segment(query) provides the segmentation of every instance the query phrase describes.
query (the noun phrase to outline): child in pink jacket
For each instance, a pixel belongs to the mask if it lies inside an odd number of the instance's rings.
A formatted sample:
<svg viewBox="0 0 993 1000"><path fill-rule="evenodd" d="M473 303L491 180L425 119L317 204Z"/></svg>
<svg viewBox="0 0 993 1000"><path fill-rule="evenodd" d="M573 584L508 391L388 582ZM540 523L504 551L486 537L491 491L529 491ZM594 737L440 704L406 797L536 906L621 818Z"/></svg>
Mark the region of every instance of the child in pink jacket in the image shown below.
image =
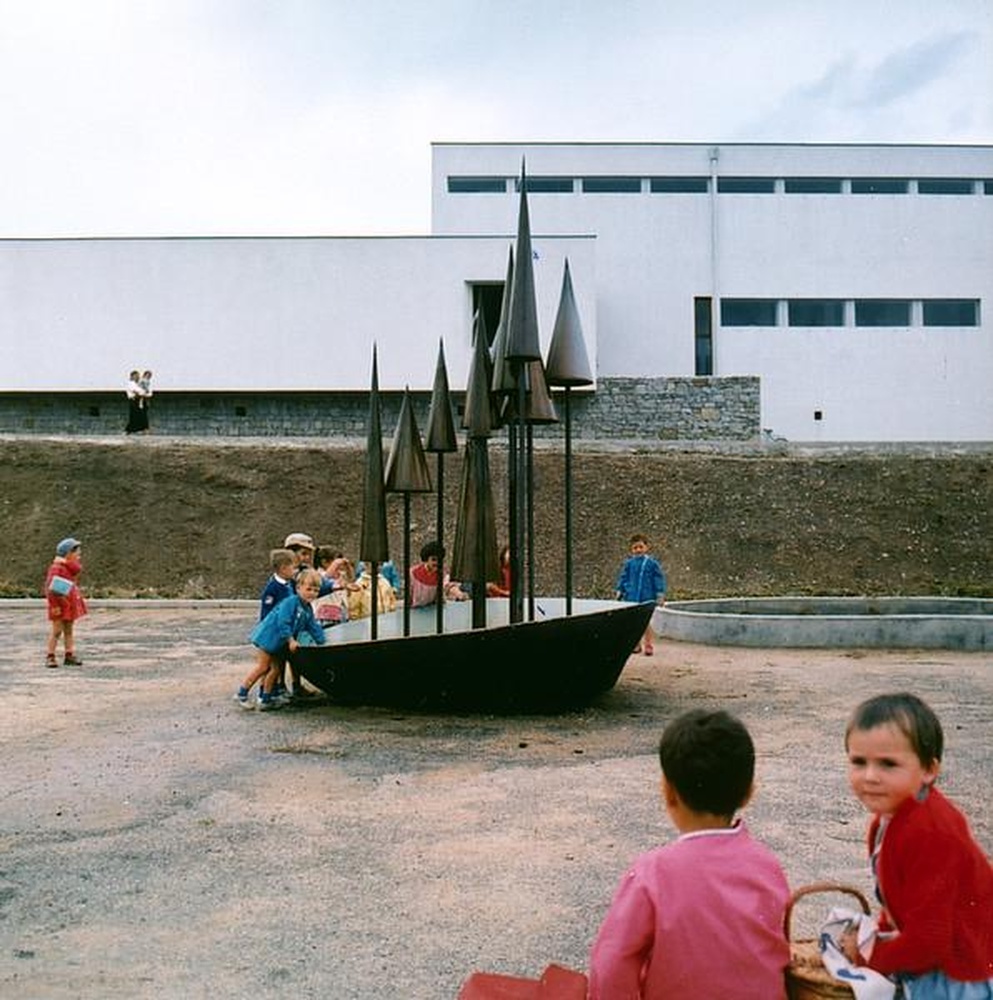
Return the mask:
<svg viewBox="0 0 993 1000"><path fill-rule="evenodd" d="M638 857L620 883L592 949L589 972L590 1000L666 1000L677 997L720 998L724 1000L784 1000L784 971L790 956L783 924L789 892L783 870L774 855L751 837L741 821L733 818L751 797L754 771L754 746L745 725L725 712L694 710L681 716L664 729L659 748L662 798L679 837Z"/></svg>

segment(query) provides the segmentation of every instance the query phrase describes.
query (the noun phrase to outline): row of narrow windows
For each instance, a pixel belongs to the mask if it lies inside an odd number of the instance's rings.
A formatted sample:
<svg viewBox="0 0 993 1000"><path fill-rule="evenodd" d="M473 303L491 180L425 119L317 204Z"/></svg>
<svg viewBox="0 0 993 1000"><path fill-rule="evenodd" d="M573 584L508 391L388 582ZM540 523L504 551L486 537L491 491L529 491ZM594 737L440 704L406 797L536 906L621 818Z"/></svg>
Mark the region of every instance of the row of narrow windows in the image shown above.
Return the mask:
<svg viewBox="0 0 993 1000"><path fill-rule="evenodd" d="M908 194L931 195L993 195L993 179L956 178L840 177L795 177L721 176L716 179L718 193L759 194L842 194L895 195ZM536 176L526 178L527 192L536 194L615 193L708 194L712 188L709 176L672 176L641 177L637 176ZM448 176L447 191L454 194L517 193L520 188L520 179L494 176Z"/></svg>
<svg viewBox="0 0 993 1000"><path fill-rule="evenodd" d="M725 327L774 327L778 326L801 327L975 327L980 325L980 301L976 299L930 299L916 300L894 299L793 299L721 298L720 303L720 324Z"/></svg>

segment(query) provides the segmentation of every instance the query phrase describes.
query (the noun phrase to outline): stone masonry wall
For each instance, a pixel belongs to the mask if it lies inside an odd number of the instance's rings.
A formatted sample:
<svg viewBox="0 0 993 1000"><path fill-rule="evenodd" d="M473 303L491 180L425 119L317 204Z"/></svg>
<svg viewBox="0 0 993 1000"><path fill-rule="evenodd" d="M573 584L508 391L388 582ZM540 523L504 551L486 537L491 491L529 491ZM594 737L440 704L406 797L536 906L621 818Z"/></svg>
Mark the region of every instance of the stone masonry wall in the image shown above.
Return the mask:
<svg viewBox="0 0 993 1000"><path fill-rule="evenodd" d="M573 436L580 439L681 440L749 441L760 437L759 381L757 377L720 378L621 378L600 380L595 391L573 390L570 394ZM366 434L368 403L367 392L319 392L279 393L159 391L153 398L149 418L154 433L179 436L294 437L362 438ZM0 433L17 434L106 436L122 433L128 415L124 393L96 392L36 393L0 392ZM383 432L389 435L398 418L402 393L385 391L381 393ZM419 426L424 429L430 401L429 392L411 393ZM561 425L536 428L538 437L560 435ZM452 392L453 405L460 416L464 394ZM554 393L560 420L564 417L563 393Z"/></svg>

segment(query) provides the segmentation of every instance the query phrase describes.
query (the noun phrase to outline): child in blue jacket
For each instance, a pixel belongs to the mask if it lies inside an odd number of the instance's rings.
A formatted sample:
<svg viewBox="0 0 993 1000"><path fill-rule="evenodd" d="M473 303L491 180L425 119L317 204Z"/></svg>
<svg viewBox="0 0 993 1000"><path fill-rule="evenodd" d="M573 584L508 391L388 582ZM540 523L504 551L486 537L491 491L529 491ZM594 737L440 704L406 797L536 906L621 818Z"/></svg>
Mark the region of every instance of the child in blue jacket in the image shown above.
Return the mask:
<svg viewBox="0 0 993 1000"><path fill-rule="evenodd" d="M616 586L616 595L618 599L637 603L652 601L660 605L664 604L667 587L666 576L660 562L649 554L650 546L648 538L642 534L633 534L629 542L630 556L626 559L621 569ZM644 650L645 655L652 655L654 651L653 644L654 634L650 622L644 634L642 643L636 648L635 653Z"/></svg>
<svg viewBox="0 0 993 1000"><path fill-rule="evenodd" d="M282 704L274 697L273 690L280 677L282 660L300 646L299 637L306 632L317 645L325 642L324 630L315 617L312 604L319 594L322 580L318 571L307 568L298 573L296 580L296 593L280 602L258 622L250 635L250 640L258 651L256 664L249 676L257 675L265 666L257 707L263 711L278 707ZM245 707L251 707L248 697L248 687L243 684L235 698Z"/></svg>

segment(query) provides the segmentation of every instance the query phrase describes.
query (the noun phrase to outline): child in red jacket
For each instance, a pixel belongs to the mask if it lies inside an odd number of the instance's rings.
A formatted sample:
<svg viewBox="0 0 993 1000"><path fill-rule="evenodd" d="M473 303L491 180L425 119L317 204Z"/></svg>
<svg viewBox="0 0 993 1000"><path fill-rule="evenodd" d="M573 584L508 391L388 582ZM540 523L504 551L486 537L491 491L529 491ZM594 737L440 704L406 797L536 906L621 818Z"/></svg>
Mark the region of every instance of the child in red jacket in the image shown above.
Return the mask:
<svg viewBox="0 0 993 1000"><path fill-rule="evenodd" d="M845 738L851 787L856 797L873 815L869 828L868 847L882 908L877 935L866 955L860 956L851 931L843 944L847 957L904 983L914 1000L953 997L963 1000L993 997L993 867L971 835L965 816L935 787L943 754L943 730L933 711L915 695L903 693L878 696L858 705L848 725Z"/></svg>
<svg viewBox="0 0 993 1000"><path fill-rule="evenodd" d="M64 639L64 665L80 665L82 661L75 656L74 622L87 613L86 603L80 590L78 579L82 569L80 558L82 544L71 536L60 541L56 548L56 555L46 574L45 583L45 592L47 600L47 613L51 626L47 647L46 666L52 668L59 666L55 654L59 638Z"/></svg>

